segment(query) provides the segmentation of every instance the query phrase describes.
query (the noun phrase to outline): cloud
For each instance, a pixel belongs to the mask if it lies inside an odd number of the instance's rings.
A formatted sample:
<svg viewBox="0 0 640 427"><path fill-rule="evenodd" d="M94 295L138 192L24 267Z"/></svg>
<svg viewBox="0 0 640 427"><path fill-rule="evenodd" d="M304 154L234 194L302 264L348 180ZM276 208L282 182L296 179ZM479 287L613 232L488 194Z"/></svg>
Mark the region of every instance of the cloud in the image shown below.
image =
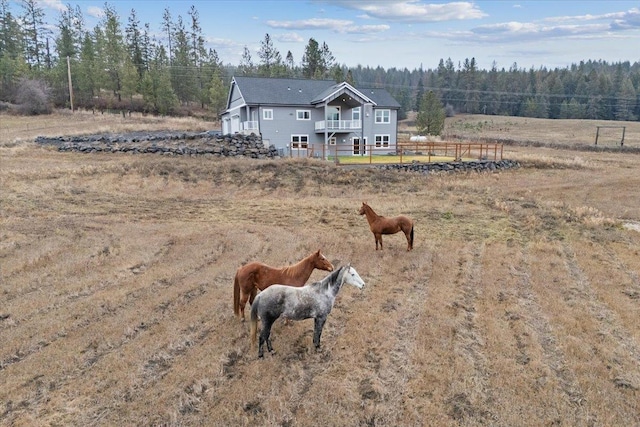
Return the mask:
<svg viewBox="0 0 640 427"><path fill-rule="evenodd" d="M451 21L475 19L479 19L489 15L480 10L476 4L472 2L454 2L438 4L433 4L427 3L421 0L397 0L387 1L363 0L328 0L325 2L347 8L361 11L365 13L364 17L371 18L375 18L386 21L408 22L417 23Z"/></svg>
<svg viewBox="0 0 640 427"><path fill-rule="evenodd" d="M95 6L89 6L87 9L87 14L90 16L97 18L101 18L105 16L104 11L102 8Z"/></svg>
<svg viewBox="0 0 640 427"><path fill-rule="evenodd" d="M626 12L611 13L598 15L558 16L560 17L547 18L540 22L522 22L514 21L483 25L464 31L445 33L430 32L428 36L460 42L481 43L507 43L534 41L539 42L546 39L562 39L566 38L579 39L585 39L613 37L615 32L640 28L640 9L632 9Z"/></svg>
<svg viewBox="0 0 640 427"><path fill-rule="evenodd" d="M39 0L39 2L43 7L48 8L49 8L60 11L65 11L68 7L60 1L62 0Z"/></svg>
<svg viewBox="0 0 640 427"><path fill-rule="evenodd" d="M305 39L301 36L295 32L290 32L286 33L274 35L274 39L275 39L280 42L285 43L300 43L305 41Z"/></svg>
<svg viewBox="0 0 640 427"><path fill-rule="evenodd" d="M271 20L266 22L268 26L275 29L300 30L321 30L321 29L333 31L338 33L353 34L363 34L374 33L389 30L389 26L385 24L375 25L356 25L353 21L336 19L312 18L311 19L291 21L279 21Z"/></svg>

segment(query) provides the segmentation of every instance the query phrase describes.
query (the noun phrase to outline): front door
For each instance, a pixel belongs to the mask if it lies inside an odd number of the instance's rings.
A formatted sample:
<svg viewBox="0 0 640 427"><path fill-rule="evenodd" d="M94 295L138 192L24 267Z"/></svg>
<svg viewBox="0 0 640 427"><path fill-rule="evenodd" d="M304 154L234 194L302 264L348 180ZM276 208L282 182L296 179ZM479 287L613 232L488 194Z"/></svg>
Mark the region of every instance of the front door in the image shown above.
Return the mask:
<svg viewBox="0 0 640 427"><path fill-rule="evenodd" d="M353 154L356 155L365 155L366 153L366 138L364 142L365 143L361 143L361 138L359 137L354 137L353 140Z"/></svg>

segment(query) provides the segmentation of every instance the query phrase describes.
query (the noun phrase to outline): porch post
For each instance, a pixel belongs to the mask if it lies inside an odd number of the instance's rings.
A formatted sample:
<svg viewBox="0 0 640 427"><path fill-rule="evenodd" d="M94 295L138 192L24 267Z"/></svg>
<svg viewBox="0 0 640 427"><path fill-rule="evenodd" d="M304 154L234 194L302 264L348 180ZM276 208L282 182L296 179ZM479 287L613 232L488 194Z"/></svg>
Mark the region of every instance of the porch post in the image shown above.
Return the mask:
<svg viewBox="0 0 640 427"><path fill-rule="evenodd" d="M323 147L323 160L327 161L328 143L328 124L326 111L328 103L329 102L325 101L323 109L323 117L324 117L323 121L325 122L324 136Z"/></svg>

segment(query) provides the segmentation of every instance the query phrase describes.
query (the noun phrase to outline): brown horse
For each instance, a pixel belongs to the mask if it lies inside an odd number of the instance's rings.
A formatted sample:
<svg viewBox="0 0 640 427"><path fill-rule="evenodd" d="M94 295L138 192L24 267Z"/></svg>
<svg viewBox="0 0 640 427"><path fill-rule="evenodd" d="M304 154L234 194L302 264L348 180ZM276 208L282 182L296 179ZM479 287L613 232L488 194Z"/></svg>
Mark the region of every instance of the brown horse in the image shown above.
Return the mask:
<svg viewBox="0 0 640 427"><path fill-rule="evenodd" d="M280 284L298 287L303 286L309 278L314 269L318 269L332 272L334 268L331 262L318 250L300 261L294 265L280 268L274 268L259 262L252 262L238 268L234 280L234 314L245 321L244 310L247 301L252 304L256 295L258 290L263 290L273 284Z"/></svg>
<svg viewBox="0 0 640 427"><path fill-rule="evenodd" d="M370 228L375 237L376 249L377 251L379 242L381 251L383 249L382 240L382 234L394 234L403 231L406 237L408 245L407 251L411 251L413 248L414 234L414 222L409 218L402 215L391 218L387 218L383 216L377 215L371 207L367 203L363 202L359 212L360 215L366 215Z"/></svg>

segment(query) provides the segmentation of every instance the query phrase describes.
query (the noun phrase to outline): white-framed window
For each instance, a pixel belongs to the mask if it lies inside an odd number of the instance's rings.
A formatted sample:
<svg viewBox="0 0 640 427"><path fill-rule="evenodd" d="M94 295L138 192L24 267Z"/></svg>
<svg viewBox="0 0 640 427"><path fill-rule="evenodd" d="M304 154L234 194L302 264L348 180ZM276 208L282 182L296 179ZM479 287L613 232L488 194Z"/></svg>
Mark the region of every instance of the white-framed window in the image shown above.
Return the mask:
<svg viewBox="0 0 640 427"><path fill-rule="evenodd" d="M375 135L375 148L387 148L389 147L390 135Z"/></svg>
<svg viewBox="0 0 640 427"><path fill-rule="evenodd" d="M310 120L310 110L296 110L296 116L297 120Z"/></svg>
<svg viewBox="0 0 640 427"><path fill-rule="evenodd" d="M329 145L336 145L337 141L336 137L330 137L329 140Z"/></svg>
<svg viewBox="0 0 640 427"><path fill-rule="evenodd" d="M291 135L291 148L294 149L307 149L308 147L308 135Z"/></svg>
<svg viewBox="0 0 640 427"><path fill-rule="evenodd" d="M361 118L361 107L357 107L352 109L352 120L360 120Z"/></svg>
<svg viewBox="0 0 640 427"><path fill-rule="evenodd" d="M388 109L378 109L380 110L375 110L375 123L380 123L378 124L385 123L390 123L390 110Z"/></svg>
<svg viewBox="0 0 640 427"><path fill-rule="evenodd" d="M273 120L273 109L263 109L263 120Z"/></svg>

